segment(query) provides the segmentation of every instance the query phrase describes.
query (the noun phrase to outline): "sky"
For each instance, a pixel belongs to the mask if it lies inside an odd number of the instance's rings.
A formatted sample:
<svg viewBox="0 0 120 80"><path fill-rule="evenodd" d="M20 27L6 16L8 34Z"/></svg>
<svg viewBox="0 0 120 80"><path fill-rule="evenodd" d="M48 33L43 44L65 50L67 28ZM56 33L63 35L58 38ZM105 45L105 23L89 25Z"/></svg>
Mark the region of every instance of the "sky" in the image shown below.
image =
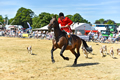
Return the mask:
<svg viewBox="0 0 120 80"><path fill-rule="evenodd" d="M16 14L18 9L22 7L29 9L30 9L37 15L38 15L42 12L47 12L51 14L53 13L54 14L60 14L58 13L63 12L65 16L66 15L75 15L73 14L78 13L84 18L93 24L96 21L94 20L98 20L102 18L106 20L110 19L115 21L116 23L120 23L120 0L0 0L0 16L1 14L4 18L6 14L10 20L10 18L14 18Z"/></svg>

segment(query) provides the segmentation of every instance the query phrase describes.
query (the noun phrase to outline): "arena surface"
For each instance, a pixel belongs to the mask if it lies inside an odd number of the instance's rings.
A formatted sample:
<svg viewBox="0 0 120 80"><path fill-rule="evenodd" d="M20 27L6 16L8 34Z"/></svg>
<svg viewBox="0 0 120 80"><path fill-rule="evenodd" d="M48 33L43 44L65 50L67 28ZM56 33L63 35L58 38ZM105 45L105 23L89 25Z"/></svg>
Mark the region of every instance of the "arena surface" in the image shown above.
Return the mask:
<svg viewBox="0 0 120 80"><path fill-rule="evenodd" d="M51 61L51 55L50 51L52 46L51 40L32 39L13 38L0 37L0 80L120 80L120 56L117 55L116 50L118 48L120 48L120 44L108 44L98 43L88 42L87 41L88 45L92 45L93 49L93 55L91 54L88 55L89 58L87 59L85 58L83 53L82 52L80 49L81 55L78 60L78 64L76 66L72 66L75 57L74 56L70 51L66 51L64 52L64 56L66 56L70 58L70 60L69 61L63 60L63 59L59 54L60 50L58 48L54 53L54 57L56 62L53 64ZM108 53L111 46L114 50L114 59L109 56L111 55L106 55L106 56L102 58L100 52L100 47L103 45L107 45L108 49ZM29 46L32 45L33 55L28 54L27 49L28 45Z"/></svg>

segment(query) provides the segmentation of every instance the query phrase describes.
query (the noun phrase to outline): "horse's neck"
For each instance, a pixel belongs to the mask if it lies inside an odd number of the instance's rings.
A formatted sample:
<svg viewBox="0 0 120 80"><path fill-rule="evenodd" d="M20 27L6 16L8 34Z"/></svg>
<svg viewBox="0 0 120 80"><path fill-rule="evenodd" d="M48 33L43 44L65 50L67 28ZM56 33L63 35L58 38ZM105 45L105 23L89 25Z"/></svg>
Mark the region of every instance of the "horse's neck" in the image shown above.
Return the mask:
<svg viewBox="0 0 120 80"><path fill-rule="evenodd" d="M59 23L54 29L54 33L55 39L59 38L59 36L60 36L62 32L59 27Z"/></svg>

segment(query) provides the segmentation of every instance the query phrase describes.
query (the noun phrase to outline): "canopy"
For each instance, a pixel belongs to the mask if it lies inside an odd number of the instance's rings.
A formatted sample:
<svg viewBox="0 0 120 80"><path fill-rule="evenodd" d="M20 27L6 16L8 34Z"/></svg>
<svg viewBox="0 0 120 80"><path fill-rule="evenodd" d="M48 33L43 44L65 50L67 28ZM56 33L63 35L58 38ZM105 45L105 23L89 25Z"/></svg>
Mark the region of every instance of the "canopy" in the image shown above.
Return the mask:
<svg viewBox="0 0 120 80"><path fill-rule="evenodd" d="M8 27L10 28L16 28L16 26L12 25L10 26Z"/></svg>
<svg viewBox="0 0 120 80"><path fill-rule="evenodd" d="M36 28L32 30L48 30L48 25L45 26L41 28Z"/></svg>
<svg viewBox="0 0 120 80"><path fill-rule="evenodd" d="M79 25L75 27L75 30L95 30L93 27L86 23L79 23Z"/></svg>
<svg viewBox="0 0 120 80"><path fill-rule="evenodd" d="M118 26L117 30L120 31L120 26Z"/></svg>
<svg viewBox="0 0 120 80"><path fill-rule="evenodd" d="M70 26L72 30L95 30L93 27L86 23L72 23L74 24L70 24L72 25ZM48 30L48 25L45 26L41 28L36 28L32 30Z"/></svg>

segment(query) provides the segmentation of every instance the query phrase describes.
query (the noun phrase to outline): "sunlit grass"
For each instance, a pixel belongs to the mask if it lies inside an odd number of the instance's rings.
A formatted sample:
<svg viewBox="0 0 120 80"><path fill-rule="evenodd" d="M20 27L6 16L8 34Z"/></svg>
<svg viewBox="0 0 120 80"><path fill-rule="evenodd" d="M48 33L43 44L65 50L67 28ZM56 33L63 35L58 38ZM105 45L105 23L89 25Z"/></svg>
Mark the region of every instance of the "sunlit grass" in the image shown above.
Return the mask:
<svg viewBox="0 0 120 80"><path fill-rule="evenodd" d="M80 57L79 57L77 66L72 66L72 65L74 61L75 57L70 51L66 51L64 52L64 56L66 56L70 58L70 60L68 61L63 60L59 53L60 53L60 49L58 49L55 51L54 52L54 58L56 62L53 64L51 61L51 55L50 51L52 47L52 43L51 40L30 39L13 38L0 37L0 79L3 80L46 80L89 80L99 80L97 79L106 80L120 80L120 76L119 78L120 72L120 56L117 55L116 50L118 48L120 48L120 44L108 44L98 43L88 42L87 41L88 45L92 45L93 49L93 54L95 55L89 54L88 57L90 58L86 59L84 56L84 55L80 49L81 55ZM111 58L108 54L106 57L101 57L100 50L99 52L101 45L107 45L108 49L108 53L111 46L112 47L113 47L115 55L115 59ZM29 47L31 44L33 51L34 55L28 54L27 49L28 45Z"/></svg>

